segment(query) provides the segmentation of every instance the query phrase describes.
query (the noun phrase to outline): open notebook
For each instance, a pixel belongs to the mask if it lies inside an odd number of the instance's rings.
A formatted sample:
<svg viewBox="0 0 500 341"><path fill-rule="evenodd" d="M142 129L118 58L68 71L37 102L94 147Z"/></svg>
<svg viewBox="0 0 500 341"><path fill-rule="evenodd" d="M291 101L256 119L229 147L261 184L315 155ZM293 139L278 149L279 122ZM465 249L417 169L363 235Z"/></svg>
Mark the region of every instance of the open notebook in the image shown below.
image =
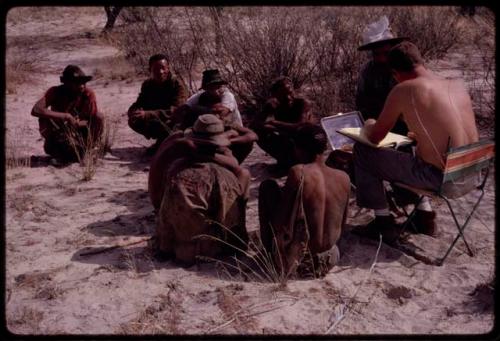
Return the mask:
<svg viewBox="0 0 500 341"><path fill-rule="evenodd" d="M413 141L409 138L403 135L398 134L389 132L384 139L377 144L370 142L361 132L361 127L346 127L341 129L337 130L337 132L354 140L376 148L384 147L389 148L393 148L398 147L404 145L411 144Z"/></svg>

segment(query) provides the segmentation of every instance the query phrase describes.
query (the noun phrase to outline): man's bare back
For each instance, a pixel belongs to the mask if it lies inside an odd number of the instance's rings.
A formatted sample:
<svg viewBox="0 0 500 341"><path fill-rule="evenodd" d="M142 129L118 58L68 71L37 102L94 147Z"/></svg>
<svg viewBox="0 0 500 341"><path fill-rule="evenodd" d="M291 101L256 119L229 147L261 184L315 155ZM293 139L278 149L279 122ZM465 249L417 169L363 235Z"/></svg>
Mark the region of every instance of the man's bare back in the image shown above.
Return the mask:
<svg viewBox="0 0 500 341"><path fill-rule="evenodd" d="M292 167L289 171L285 185L281 187L273 180L266 180L259 186L259 214L261 238L265 248L273 254L275 265L282 269L286 275L294 274L295 269L300 276L311 271L317 276L324 276L338 261L339 254L336 244L340 236L346 217L350 191L350 181L348 175L343 171L332 169L325 165L325 158L322 154L326 150L327 138L325 133L320 127L310 124L306 124L299 128L295 137L295 147L293 152L300 163ZM309 258L312 257L312 263L307 263Z"/></svg>
<svg viewBox="0 0 500 341"><path fill-rule="evenodd" d="M350 189L350 183L348 175L344 172L330 168L322 160L310 164L293 166L288 175L300 180L300 176L304 175L303 194L303 202L306 219L310 234L309 249L312 254L319 253L328 250L336 243L340 236L342 227L345 220L345 214L348 202Z"/></svg>
<svg viewBox="0 0 500 341"><path fill-rule="evenodd" d="M398 98L397 102L401 109L404 118L410 130L415 133L417 142L417 154L425 161L434 165L440 169L444 168L444 156L447 150L449 138L451 148L472 143L478 141L478 134L475 124L470 97L461 81L441 78L433 75L426 75L398 84L394 94Z"/></svg>

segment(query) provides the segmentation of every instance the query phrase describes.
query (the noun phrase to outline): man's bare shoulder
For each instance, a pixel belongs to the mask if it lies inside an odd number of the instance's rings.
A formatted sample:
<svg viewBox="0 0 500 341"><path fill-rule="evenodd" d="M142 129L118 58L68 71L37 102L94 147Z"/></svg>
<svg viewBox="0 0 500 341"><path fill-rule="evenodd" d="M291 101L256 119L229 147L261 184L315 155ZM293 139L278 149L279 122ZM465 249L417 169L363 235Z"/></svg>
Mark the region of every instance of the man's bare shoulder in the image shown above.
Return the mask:
<svg viewBox="0 0 500 341"><path fill-rule="evenodd" d="M327 177L327 179L331 179L336 182L349 185L350 181L349 177L347 173L341 170L332 168L327 166L323 167L322 168L323 171Z"/></svg>

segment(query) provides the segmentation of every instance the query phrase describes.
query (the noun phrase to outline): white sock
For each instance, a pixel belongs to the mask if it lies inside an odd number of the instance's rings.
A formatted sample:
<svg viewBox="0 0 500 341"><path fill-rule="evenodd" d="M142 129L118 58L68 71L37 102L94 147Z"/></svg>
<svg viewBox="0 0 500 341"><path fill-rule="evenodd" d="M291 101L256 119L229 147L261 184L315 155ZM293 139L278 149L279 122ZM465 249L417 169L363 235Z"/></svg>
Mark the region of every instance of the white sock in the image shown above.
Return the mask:
<svg viewBox="0 0 500 341"><path fill-rule="evenodd" d="M374 211L376 216L389 216L390 214L390 212L388 208L383 208L385 209L375 209Z"/></svg>
<svg viewBox="0 0 500 341"><path fill-rule="evenodd" d="M417 207L418 211L419 210L430 212L432 211L432 207L431 207L429 198L428 197L424 197L421 201Z"/></svg>

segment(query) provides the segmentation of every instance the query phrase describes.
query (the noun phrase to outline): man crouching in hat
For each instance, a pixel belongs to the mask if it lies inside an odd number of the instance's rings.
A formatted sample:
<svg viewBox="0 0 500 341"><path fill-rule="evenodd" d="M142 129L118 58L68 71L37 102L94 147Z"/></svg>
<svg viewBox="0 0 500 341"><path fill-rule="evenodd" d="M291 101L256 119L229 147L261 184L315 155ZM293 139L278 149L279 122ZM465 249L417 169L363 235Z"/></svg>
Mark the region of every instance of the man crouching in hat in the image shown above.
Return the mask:
<svg viewBox="0 0 500 341"><path fill-rule="evenodd" d="M194 238L199 235L211 235L239 248L245 248L248 237L245 227L245 209L250 179L250 173L239 166L228 147L230 142L225 133L223 122L212 114L206 114L198 117L192 128L174 134L164 141L152 160L148 183L151 199L157 212L158 222L156 230L155 251L160 258L174 258L183 265L190 266L195 262L197 256L214 257L235 250L209 238Z"/></svg>
<svg viewBox="0 0 500 341"><path fill-rule="evenodd" d="M257 135L249 129L243 126L242 120L235 97L226 86L228 83L221 76L217 69L208 69L203 72L201 89L187 100L185 105L179 109L176 116L181 117L180 122L180 127L184 129L192 126L199 116L207 113L215 115L223 121L226 130L232 130L232 134L227 135L231 142L230 148L234 156L238 161L241 164L251 151L253 147L253 143L257 140Z"/></svg>
<svg viewBox="0 0 500 341"><path fill-rule="evenodd" d="M86 75L77 65L68 65L64 70L60 78L62 85L51 87L41 99L37 101L32 110L31 114L39 119L39 127L41 135L45 139L44 146L44 151L55 159L57 163L66 163L78 161L82 156L86 148L93 146L100 138L102 133L104 120L102 115L98 113L95 94L92 90L86 87L86 83L93 78Z"/></svg>

